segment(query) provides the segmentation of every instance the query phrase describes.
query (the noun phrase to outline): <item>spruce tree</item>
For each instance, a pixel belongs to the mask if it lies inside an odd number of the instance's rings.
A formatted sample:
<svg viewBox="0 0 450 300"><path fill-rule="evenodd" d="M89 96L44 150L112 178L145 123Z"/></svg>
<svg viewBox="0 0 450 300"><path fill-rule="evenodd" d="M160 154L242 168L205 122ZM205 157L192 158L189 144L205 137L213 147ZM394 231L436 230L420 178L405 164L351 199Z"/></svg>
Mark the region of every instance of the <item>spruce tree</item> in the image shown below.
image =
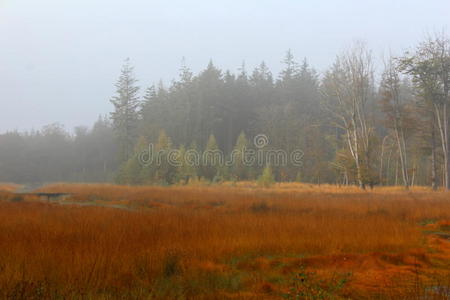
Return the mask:
<svg viewBox="0 0 450 300"><path fill-rule="evenodd" d="M258 179L258 184L261 186L266 187L270 187L275 181L271 166L270 168L270 165L267 165L264 169L262 174Z"/></svg>
<svg viewBox="0 0 450 300"><path fill-rule="evenodd" d="M236 144L233 150L231 160L232 158L232 172L234 177L238 180L243 180L248 179L249 171L249 167L244 164L244 151L249 148L249 143L244 132L241 132L237 139Z"/></svg>
<svg viewBox="0 0 450 300"><path fill-rule="evenodd" d="M169 161L169 152L172 148L172 142L170 138L166 135L165 131L161 131L158 140L158 142L155 147L154 159L155 165L155 177L154 179L156 183L165 185L174 183L175 179L176 171L176 166Z"/></svg>
<svg viewBox="0 0 450 300"><path fill-rule="evenodd" d="M202 172L202 176L209 180L213 180L214 176L216 176L218 172L220 164L220 162L216 160L218 158L217 154L220 150L219 149L214 135L211 134L208 139L207 145L206 146L204 154L203 152L202 166L203 164Z"/></svg>
<svg viewBox="0 0 450 300"><path fill-rule="evenodd" d="M123 162L128 160L132 154L134 144L137 137L137 133L139 116L140 102L138 94L139 88L136 84L137 81L134 76L133 71L134 67L130 64L130 60L127 58L122 68L120 77L116 84L116 94L110 101L114 106L114 110L111 114L114 130L120 146L119 160Z"/></svg>

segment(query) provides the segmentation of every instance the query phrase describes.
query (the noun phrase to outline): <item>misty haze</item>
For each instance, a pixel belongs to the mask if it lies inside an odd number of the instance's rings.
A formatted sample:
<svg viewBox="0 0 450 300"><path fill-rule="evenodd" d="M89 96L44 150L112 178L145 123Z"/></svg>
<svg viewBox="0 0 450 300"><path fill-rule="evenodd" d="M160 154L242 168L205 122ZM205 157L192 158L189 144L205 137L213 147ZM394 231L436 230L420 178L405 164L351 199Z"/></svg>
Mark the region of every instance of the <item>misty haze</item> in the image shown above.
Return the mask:
<svg viewBox="0 0 450 300"><path fill-rule="evenodd" d="M450 2L441 0L421 1L292 0L232 1L112 1L0 0L0 298L5 299L450 299Z"/></svg>

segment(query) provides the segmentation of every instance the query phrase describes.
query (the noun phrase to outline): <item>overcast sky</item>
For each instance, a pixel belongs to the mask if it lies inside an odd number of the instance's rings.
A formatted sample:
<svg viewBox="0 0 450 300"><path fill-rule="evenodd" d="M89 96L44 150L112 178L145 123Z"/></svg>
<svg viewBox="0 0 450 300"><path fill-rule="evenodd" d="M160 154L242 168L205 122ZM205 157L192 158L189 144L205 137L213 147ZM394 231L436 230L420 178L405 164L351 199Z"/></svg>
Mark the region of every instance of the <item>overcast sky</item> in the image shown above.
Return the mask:
<svg viewBox="0 0 450 300"><path fill-rule="evenodd" d="M274 72L279 72L285 51L290 48L299 61L306 57L312 65L323 72L332 62L337 54L355 39L364 39L378 57L390 50L399 53L415 45L426 33L450 29L450 0L277 0L163 0L157 1L145 0L0 0L0 131L38 129L43 125L58 122L70 129L78 125L90 125L101 115L113 109L109 101L114 92L114 85L124 59L130 56L141 86L146 87L162 79L166 82L177 76L182 56L186 58L187 65L196 73L204 68L210 59L220 68L236 71L244 60L249 69L264 60Z"/></svg>

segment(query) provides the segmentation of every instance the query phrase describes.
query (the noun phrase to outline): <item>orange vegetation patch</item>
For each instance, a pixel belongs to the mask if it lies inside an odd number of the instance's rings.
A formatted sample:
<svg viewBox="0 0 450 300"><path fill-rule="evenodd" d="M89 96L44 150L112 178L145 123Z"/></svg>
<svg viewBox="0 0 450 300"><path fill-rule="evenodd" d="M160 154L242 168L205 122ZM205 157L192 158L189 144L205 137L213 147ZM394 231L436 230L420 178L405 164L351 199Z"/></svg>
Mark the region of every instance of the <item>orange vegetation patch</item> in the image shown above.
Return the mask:
<svg viewBox="0 0 450 300"><path fill-rule="evenodd" d="M19 188L20 186L15 184L5 183L0 183L0 192L13 192Z"/></svg>
<svg viewBox="0 0 450 300"><path fill-rule="evenodd" d="M416 187L410 191L405 191L398 187L387 187L377 188L372 191L362 191L354 187L340 187L328 185L315 186L306 184L290 183L277 184L273 189L259 188L252 183L238 183L236 187L226 185L210 186L180 186L170 187L148 186L122 186L103 184L57 184L44 187L37 192L73 193L71 201L82 202L91 202L115 204L123 204L137 208L170 207L182 207L192 209L212 209L241 211L246 210L264 212L284 211L303 215L321 213L356 215L365 217L370 215L383 216L399 220L418 221L429 219L450 219L450 192L432 192L430 188Z"/></svg>
<svg viewBox="0 0 450 300"><path fill-rule="evenodd" d="M72 193L69 206L28 200L17 204L0 200L0 297L29 298L40 292L44 298L53 297L68 298L83 295L88 298L223 299L268 299L318 293L326 298L331 294L346 298L369 299L381 295L395 299L419 293L438 293L450 269L450 244L446 237L450 210L449 193L418 190L407 192L397 189L378 189L373 191L341 190L327 186L324 193L316 187L286 186L262 189L249 185L244 186L130 187L107 185L52 185L40 191ZM102 205L102 207L75 205L80 204Z"/></svg>

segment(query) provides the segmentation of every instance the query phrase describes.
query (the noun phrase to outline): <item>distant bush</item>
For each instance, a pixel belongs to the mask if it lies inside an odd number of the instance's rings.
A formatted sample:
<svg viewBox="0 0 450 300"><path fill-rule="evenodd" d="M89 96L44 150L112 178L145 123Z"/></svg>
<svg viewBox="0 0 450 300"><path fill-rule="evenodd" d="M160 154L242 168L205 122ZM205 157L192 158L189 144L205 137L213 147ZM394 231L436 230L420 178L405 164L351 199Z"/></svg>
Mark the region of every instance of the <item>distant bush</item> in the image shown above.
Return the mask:
<svg viewBox="0 0 450 300"><path fill-rule="evenodd" d="M270 211L270 208L266 202L262 201L262 202L253 203L250 207L251 211L257 213L261 213Z"/></svg>
<svg viewBox="0 0 450 300"><path fill-rule="evenodd" d="M163 265L163 273L164 277L170 277L181 274L182 272L181 260L181 256L177 253L176 252L172 252L167 254L164 260Z"/></svg>

